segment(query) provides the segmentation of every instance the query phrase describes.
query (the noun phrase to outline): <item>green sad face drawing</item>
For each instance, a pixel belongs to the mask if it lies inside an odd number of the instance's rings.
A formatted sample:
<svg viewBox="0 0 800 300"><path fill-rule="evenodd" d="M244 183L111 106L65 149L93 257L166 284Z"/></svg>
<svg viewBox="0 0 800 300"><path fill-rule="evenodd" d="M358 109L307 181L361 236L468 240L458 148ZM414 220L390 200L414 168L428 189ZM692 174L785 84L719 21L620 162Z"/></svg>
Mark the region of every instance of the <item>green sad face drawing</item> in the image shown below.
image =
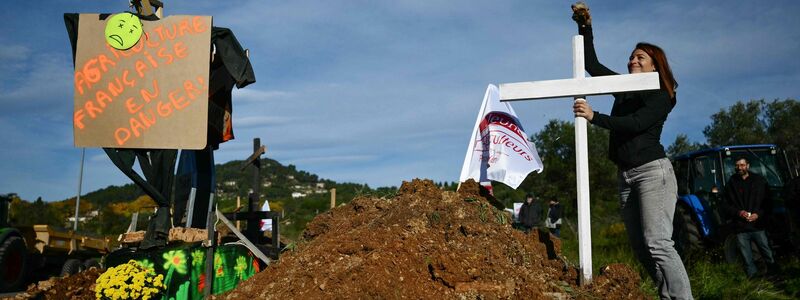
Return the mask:
<svg viewBox="0 0 800 300"><path fill-rule="evenodd" d="M106 23L105 34L107 43L114 48L120 50L126 50L134 46L139 40L142 34L142 24L139 18L135 15L126 12L113 15Z"/></svg>

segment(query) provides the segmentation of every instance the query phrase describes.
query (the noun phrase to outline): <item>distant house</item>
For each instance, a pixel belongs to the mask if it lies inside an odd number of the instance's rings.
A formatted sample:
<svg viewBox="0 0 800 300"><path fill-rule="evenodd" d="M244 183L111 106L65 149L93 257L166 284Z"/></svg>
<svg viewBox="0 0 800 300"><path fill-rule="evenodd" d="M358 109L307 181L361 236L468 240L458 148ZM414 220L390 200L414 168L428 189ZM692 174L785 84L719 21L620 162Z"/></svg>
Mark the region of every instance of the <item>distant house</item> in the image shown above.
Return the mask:
<svg viewBox="0 0 800 300"><path fill-rule="evenodd" d="M270 187L272 186L272 182L270 181L266 181L262 183L263 187Z"/></svg>
<svg viewBox="0 0 800 300"><path fill-rule="evenodd" d="M82 216L79 216L78 221L81 222L85 222L94 218L98 216L99 215L99 211L97 210L93 210ZM67 219L69 223L73 223L75 222L75 218L76 217L72 216Z"/></svg>
<svg viewBox="0 0 800 300"><path fill-rule="evenodd" d="M290 180L294 180L295 179L294 175L287 175L286 178Z"/></svg>
<svg viewBox="0 0 800 300"><path fill-rule="evenodd" d="M78 218L78 219L80 223L83 223L87 221L87 218L83 216L82 216ZM74 223L75 219L75 217L73 216L67 219L69 223Z"/></svg>
<svg viewBox="0 0 800 300"><path fill-rule="evenodd" d="M232 180L230 181L226 181L222 184L224 184L224 186L231 187L235 187L237 184L237 182Z"/></svg>
<svg viewBox="0 0 800 300"><path fill-rule="evenodd" d="M325 183L323 182L320 182L316 183L316 188L319 189L324 189L325 187Z"/></svg>
<svg viewBox="0 0 800 300"><path fill-rule="evenodd" d="M306 196L306 194L298 192L293 192L291 195L293 199L301 198Z"/></svg>

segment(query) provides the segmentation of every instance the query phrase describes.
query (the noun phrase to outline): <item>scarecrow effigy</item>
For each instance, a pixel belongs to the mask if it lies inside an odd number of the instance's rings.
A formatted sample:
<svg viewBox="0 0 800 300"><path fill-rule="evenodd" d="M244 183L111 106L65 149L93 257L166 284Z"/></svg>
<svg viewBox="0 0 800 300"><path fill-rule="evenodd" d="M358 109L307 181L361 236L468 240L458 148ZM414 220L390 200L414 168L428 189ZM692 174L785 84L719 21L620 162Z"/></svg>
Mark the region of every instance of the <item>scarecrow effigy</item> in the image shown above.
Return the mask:
<svg viewBox="0 0 800 300"><path fill-rule="evenodd" d="M259 270L251 243L247 248L214 248L213 226L216 208L213 200L214 186L214 152L220 144L233 139L231 94L233 87L242 88L256 81L247 53L229 29L213 26L212 17L180 15L161 17L162 3L156 0L131 1L137 12L123 12L115 14L65 14L64 19L71 43L75 69L74 76L75 99L73 120L74 138L76 147L102 147L113 163L140 188L157 203L158 208L150 219L143 238L134 251L139 252L139 265L163 272L167 293L182 298L194 298L231 289L238 283ZM204 244L185 245L175 249L167 247L173 223L176 227L209 228L209 237ZM177 277L183 278L169 292L171 281ZM128 261L108 258L112 264L123 264ZM142 174L133 168L137 160Z"/></svg>

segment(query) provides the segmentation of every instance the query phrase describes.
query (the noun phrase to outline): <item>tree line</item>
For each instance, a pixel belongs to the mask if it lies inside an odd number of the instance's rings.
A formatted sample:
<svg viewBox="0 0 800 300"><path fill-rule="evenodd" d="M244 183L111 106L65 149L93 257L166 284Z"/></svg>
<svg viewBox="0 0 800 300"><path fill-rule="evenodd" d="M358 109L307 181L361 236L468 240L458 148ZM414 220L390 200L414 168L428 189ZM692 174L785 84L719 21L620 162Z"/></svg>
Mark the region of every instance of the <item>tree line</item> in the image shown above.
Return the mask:
<svg viewBox="0 0 800 300"><path fill-rule="evenodd" d="M762 99L747 102L739 101L730 107L722 109L711 116L711 123L702 130L707 141L698 142L689 140L686 134L679 134L667 150L670 155L674 155L706 147L742 144L775 144L790 153L796 165L798 164L797 156L800 151L800 103L793 99L766 101Z"/></svg>
<svg viewBox="0 0 800 300"><path fill-rule="evenodd" d="M325 189L336 188L336 204L343 204L360 195L380 196L391 196L397 191L397 187L386 187L372 188L366 184L350 183L338 183L334 181L320 178L316 175L298 169L293 165L283 165L273 159L263 158L261 162L261 178L263 183L270 182L269 186L261 187L260 208L265 198L269 200L272 211L285 211L283 234L292 237L299 235L305 227L306 223L320 213L328 210L330 206L330 193L319 194L313 193L295 200L291 194L295 185L313 186L317 183L324 183ZM80 222L78 229L84 233L103 235L117 235L126 231L131 221L133 213L140 213L138 220L140 231L156 206L155 202L133 183L120 186L111 186L82 195L80 205L80 216L88 219L84 222ZM10 206L9 216L11 225L16 226L48 225L72 229L73 224L67 221L75 212L76 197L58 201L45 201L40 198L34 201L28 201L15 197ZM216 165L217 183L232 181L237 183L232 187L219 187L222 193L215 198L219 209L223 212L231 212L237 209L237 196L241 197L242 210L246 211L248 191L252 189L252 170L248 168L244 170L239 169L242 161L231 161Z"/></svg>
<svg viewBox="0 0 800 300"><path fill-rule="evenodd" d="M691 141L686 134L679 134L671 144L664 143L669 156L709 147L728 145L755 144L775 144L787 151L796 169L800 165L798 154L800 147L800 102L794 99L789 99L769 101L761 100L740 101L711 115L709 124L702 129L705 141ZM535 144L545 166L541 174L531 173L516 191L502 184L494 184L494 195L509 208L513 202L522 202L526 193L531 192L540 200L559 199L564 207L565 216L572 216L573 220L577 214L577 207L574 135L573 121L553 120L549 121L542 130L532 135L530 139ZM591 209L592 223L601 226L592 226L598 228L619 222L616 167L608 158L608 130L589 125L588 134ZM677 122L677 116L671 115L667 122Z"/></svg>

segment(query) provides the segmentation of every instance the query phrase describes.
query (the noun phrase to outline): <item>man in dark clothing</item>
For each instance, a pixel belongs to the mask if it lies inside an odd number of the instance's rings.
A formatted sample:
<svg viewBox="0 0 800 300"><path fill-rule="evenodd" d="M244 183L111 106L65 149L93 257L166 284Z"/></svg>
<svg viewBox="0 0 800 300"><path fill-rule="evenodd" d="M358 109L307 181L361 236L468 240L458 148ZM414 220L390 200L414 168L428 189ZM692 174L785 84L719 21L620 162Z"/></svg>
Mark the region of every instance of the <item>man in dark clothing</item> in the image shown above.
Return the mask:
<svg viewBox="0 0 800 300"><path fill-rule="evenodd" d="M562 222L561 218L562 216L562 209L558 199L554 197L550 202L546 220L545 223L548 228L553 235L560 238L560 229Z"/></svg>
<svg viewBox="0 0 800 300"><path fill-rule="evenodd" d="M533 228L539 226L541 221L541 217L542 207L540 202L536 200L532 193L528 193L526 196L526 200L520 209L519 218L524 228L525 232L529 232Z"/></svg>
<svg viewBox="0 0 800 300"><path fill-rule="evenodd" d="M769 247L762 220L765 216L763 208L767 193L767 182L762 176L748 171L750 166L746 158L742 157L735 161L736 174L732 175L725 189L725 193L728 215L734 219L734 229L736 233L737 243L744 260L748 277L755 276L757 269L753 261L751 242L755 243L770 268L774 263L772 252Z"/></svg>

